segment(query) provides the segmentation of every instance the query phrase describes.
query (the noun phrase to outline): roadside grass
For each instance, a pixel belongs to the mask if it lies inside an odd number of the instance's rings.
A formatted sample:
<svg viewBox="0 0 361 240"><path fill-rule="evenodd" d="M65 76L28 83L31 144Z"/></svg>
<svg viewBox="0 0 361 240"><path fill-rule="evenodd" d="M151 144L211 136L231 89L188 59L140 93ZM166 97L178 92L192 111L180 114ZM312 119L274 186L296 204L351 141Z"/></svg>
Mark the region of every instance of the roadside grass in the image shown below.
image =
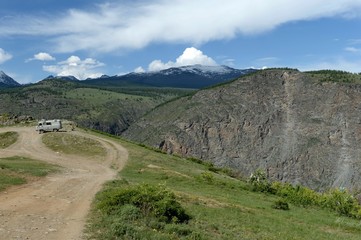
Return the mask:
<svg viewBox="0 0 361 240"><path fill-rule="evenodd" d="M60 152L66 154L75 155L79 155L87 157L105 156L106 153L104 148L98 141L88 138L81 136L77 136L72 134L68 134L63 132L57 132L55 133L45 133L42 138L43 143L49 148L56 152Z"/></svg>
<svg viewBox="0 0 361 240"><path fill-rule="evenodd" d="M16 142L18 138L19 134L16 132L6 132L4 133L0 133L0 149L3 149L8 147Z"/></svg>
<svg viewBox="0 0 361 240"><path fill-rule="evenodd" d="M290 209L286 211L273 208L274 203L278 201L279 197L270 194L251 191L248 183L230 177L221 173L210 172L208 164L201 164L178 157L158 152L112 137L113 140L117 140L129 151L129 161L125 167L119 174L120 180L115 180L106 184L94 201L86 231L88 239L336 239L359 239L361 232L361 221L338 215L330 211L317 207L300 207L289 203ZM137 217L131 220L122 218L125 205L119 204L119 210L111 213L102 211L99 207L105 199L116 199L116 192L134 186L140 186L145 183L152 186L163 186L175 194L180 204L192 218L186 223L164 223L152 217Z"/></svg>
<svg viewBox="0 0 361 240"><path fill-rule="evenodd" d="M50 164L39 161L25 157L17 156L13 156L15 157L0 158L0 192L10 186L23 184L30 180L48 175L49 173L53 173L59 171L61 167L54 165Z"/></svg>

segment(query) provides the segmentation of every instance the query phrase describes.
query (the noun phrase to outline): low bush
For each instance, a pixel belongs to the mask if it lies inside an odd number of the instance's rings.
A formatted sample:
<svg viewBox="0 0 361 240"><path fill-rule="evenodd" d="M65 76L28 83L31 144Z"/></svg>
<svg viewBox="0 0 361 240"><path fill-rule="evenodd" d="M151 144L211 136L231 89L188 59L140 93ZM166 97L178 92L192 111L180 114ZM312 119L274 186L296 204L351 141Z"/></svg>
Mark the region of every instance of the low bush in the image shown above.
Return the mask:
<svg viewBox="0 0 361 240"><path fill-rule="evenodd" d="M249 182L253 191L264 192L269 192L271 189L271 185L268 180L265 172L259 169L257 171L252 174L251 175L249 181Z"/></svg>
<svg viewBox="0 0 361 240"><path fill-rule="evenodd" d="M323 199L322 204L323 206L331 209L342 215L348 216L350 217L361 218L361 207L356 199L345 189L332 189L324 194L323 195Z"/></svg>
<svg viewBox="0 0 361 240"><path fill-rule="evenodd" d="M289 205L286 200L282 199L278 199L280 200L275 201L273 205L272 204L272 208L282 210L289 210Z"/></svg>
<svg viewBox="0 0 361 240"><path fill-rule="evenodd" d="M201 179L207 182L208 183L214 183L215 179L212 173L210 172L202 172L201 175Z"/></svg>
<svg viewBox="0 0 361 240"><path fill-rule="evenodd" d="M302 206L317 205L319 205L320 198L320 194L316 192L311 189L298 185L294 186L288 183L274 182L273 182L270 187L271 191L270 192L282 197L286 199L294 204Z"/></svg>
<svg viewBox="0 0 361 240"><path fill-rule="evenodd" d="M324 208L330 209L336 212L341 215L361 219L361 207L356 198L350 193L345 189L332 189L324 193L320 193L306 187L298 185L295 186L289 183L285 183L277 182L270 183L266 177L266 174L262 170L258 170L253 174L252 174L248 182L249 182L251 189L254 191L271 193L281 197L286 201L293 203L293 204L306 207L307 206L318 206Z"/></svg>
<svg viewBox="0 0 361 240"><path fill-rule="evenodd" d="M185 210L177 200L175 194L170 191L161 185L157 185L141 184L142 185L130 186L123 188L106 191L103 199L99 202L98 207L108 214L119 211L119 208L125 205L132 205L139 209L141 214L146 217L153 216L157 218L158 220L166 222L181 223L187 222L191 217L185 211Z"/></svg>

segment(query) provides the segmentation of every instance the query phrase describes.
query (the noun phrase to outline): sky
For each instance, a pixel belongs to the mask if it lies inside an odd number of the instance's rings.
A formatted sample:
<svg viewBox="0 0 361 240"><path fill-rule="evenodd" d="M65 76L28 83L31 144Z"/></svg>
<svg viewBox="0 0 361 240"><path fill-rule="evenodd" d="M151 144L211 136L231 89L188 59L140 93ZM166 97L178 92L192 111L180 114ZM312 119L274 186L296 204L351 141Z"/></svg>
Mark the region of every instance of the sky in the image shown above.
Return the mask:
<svg viewBox="0 0 361 240"><path fill-rule="evenodd" d="M74 76L81 80L106 75L121 75L131 72L157 71L165 68L196 64L211 65L225 65L239 69L252 68L285 67L297 68L303 71L309 70L330 69L342 70L357 73L361 72L361 0L305 0L301 1L279 0L117 0L34 0L30 1L18 0L1 0L0 5L0 69L20 83L33 83L41 80L50 75L57 76Z"/></svg>

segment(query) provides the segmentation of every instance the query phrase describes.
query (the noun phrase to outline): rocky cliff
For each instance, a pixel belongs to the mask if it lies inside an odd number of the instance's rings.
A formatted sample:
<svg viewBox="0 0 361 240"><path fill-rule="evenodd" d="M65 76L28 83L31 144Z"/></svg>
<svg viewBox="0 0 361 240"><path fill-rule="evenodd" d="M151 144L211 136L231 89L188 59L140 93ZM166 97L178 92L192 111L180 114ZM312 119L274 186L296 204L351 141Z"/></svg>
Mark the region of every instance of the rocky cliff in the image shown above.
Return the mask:
<svg viewBox="0 0 361 240"><path fill-rule="evenodd" d="M245 176L259 168L264 169L271 179L303 184L321 190L331 187L343 187L354 189L361 183L361 84L322 81L311 73L304 73L294 70L265 70L239 79L228 84L200 91L191 96L185 97L161 106L157 108L128 129L123 135L127 138L157 147L167 152L196 157L223 167L228 167L240 170Z"/></svg>

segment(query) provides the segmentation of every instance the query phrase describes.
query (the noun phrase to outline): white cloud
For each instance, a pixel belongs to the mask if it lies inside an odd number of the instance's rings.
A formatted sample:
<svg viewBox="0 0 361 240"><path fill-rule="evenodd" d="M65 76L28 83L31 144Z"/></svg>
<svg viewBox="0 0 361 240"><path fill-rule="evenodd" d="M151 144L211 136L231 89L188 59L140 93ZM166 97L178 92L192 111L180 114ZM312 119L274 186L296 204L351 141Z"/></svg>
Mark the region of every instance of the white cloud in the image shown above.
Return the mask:
<svg viewBox="0 0 361 240"><path fill-rule="evenodd" d="M346 59L342 57L338 57L327 61L315 61L306 65L300 66L294 66L294 67L299 69L302 71L323 70L323 69L338 70L346 71L350 72L357 73L361 72L361 60L351 61Z"/></svg>
<svg viewBox="0 0 361 240"><path fill-rule="evenodd" d="M34 55L33 58L30 58L25 61L25 62L34 61L32 60L47 61L55 61L56 59L48 53L43 52L39 52L39 53Z"/></svg>
<svg viewBox="0 0 361 240"><path fill-rule="evenodd" d="M47 53L41 52L39 53L34 55L34 60L48 61L52 61L57 60L54 57Z"/></svg>
<svg viewBox="0 0 361 240"><path fill-rule="evenodd" d="M345 50L346 51L353 53L361 53L361 49L360 48L350 47L346 47Z"/></svg>
<svg viewBox="0 0 361 240"><path fill-rule="evenodd" d="M86 58L85 60L81 60L78 56L72 56L67 59L68 60L62 61L57 63L57 65L47 65L43 66L43 70L57 75L58 76L73 76L77 78L78 79L83 80L89 78L94 78L99 77L103 75L102 73L95 72L94 69L95 69L105 65L104 64L92 58Z"/></svg>
<svg viewBox="0 0 361 240"><path fill-rule="evenodd" d="M135 73L143 73L146 71L140 66L135 69L134 70Z"/></svg>
<svg viewBox="0 0 361 240"><path fill-rule="evenodd" d="M1 47L0 49L0 64L1 64L11 59L12 59L12 55L6 52Z"/></svg>
<svg viewBox="0 0 361 240"><path fill-rule="evenodd" d="M173 67L177 67L190 65L201 64L199 65L214 66L218 64L211 58L206 55L201 51L193 47L189 47L191 48L186 48L182 54L177 58L175 62L170 61L166 63L164 63L160 60L155 60L150 63L148 67L149 72L150 71L157 71Z"/></svg>
<svg viewBox="0 0 361 240"><path fill-rule="evenodd" d="M144 47L155 42L159 43L168 42L199 44L214 40L229 39L239 34L255 34L270 30L282 24L293 21L298 21L337 16L349 18L354 17L360 17L361 0L344 0L340 1L318 0L291 1L287 0L227 0L226 2L217 0L175 0L171 1L159 0L151 0L147 1L115 1L93 7L91 11L73 9L59 15L18 17L4 18L0 27L0 35L7 36L23 34L28 35L40 35L50 37L58 52L71 52L79 50L93 50L105 52L110 52L115 50L136 49Z"/></svg>

